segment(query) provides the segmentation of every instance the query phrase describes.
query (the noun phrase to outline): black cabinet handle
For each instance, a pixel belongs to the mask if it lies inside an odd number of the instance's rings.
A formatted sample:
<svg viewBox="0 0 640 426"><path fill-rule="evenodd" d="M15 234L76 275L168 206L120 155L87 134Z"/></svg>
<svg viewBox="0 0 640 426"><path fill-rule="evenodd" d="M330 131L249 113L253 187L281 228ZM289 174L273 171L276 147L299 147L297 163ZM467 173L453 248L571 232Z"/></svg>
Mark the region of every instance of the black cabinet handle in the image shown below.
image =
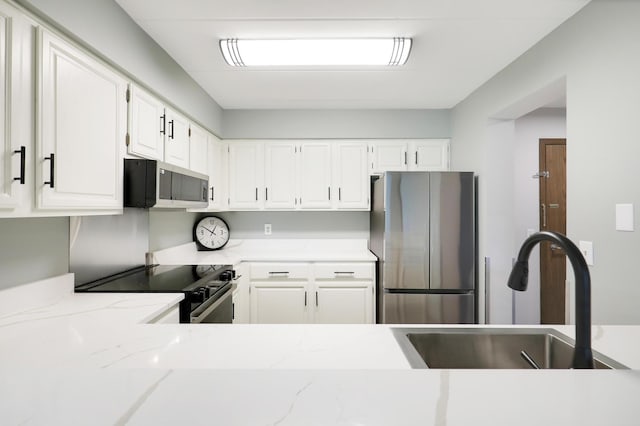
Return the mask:
<svg viewBox="0 0 640 426"><path fill-rule="evenodd" d="M268 187L265 187L265 201L268 201Z"/></svg>
<svg viewBox="0 0 640 426"><path fill-rule="evenodd" d="M339 201L341 201L341 187L339 187Z"/></svg>
<svg viewBox="0 0 640 426"><path fill-rule="evenodd" d="M214 186L211 186L211 196L210 201L215 201L214 198L215 198L214 195Z"/></svg>
<svg viewBox="0 0 640 426"><path fill-rule="evenodd" d="M174 139L174 120L170 120L172 121L169 121L170 128L170 132L169 137L170 139Z"/></svg>
<svg viewBox="0 0 640 426"><path fill-rule="evenodd" d="M305 290L304 299L304 305L306 308L307 304L307 293Z"/></svg>
<svg viewBox="0 0 640 426"><path fill-rule="evenodd" d="M160 130L160 134L166 134L166 114L162 114L164 115L160 116L161 124Z"/></svg>
<svg viewBox="0 0 640 426"><path fill-rule="evenodd" d="M415 155L415 165L418 165L418 153L416 150Z"/></svg>
<svg viewBox="0 0 640 426"><path fill-rule="evenodd" d="M54 164L55 160L54 159L54 153L51 153L49 157L45 157L44 160L49 160L50 162L50 180L43 183L48 186L49 184L50 188L54 188L54 169L55 165Z"/></svg>
<svg viewBox="0 0 640 426"><path fill-rule="evenodd" d="M318 293L316 290L315 294L315 298L316 306L320 306L318 304Z"/></svg>
<svg viewBox="0 0 640 426"><path fill-rule="evenodd" d="M331 200L331 189L332 188L328 187L328 199Z"/></svg>
<svg viewBox="0 0 640 426"><path fill-rule="evenodd" d="M25 184L25 168L26 152L26 148L25 146L21 146L19 150L15 150L14 149L13 154L20 154L20 173L19 177L14 177L13 180L18 182L19 180L20 184Z"/></svg>
<svg viewBox="0 0 640 426"><path fill-rule="evenodd" d="M404 155L404 164L407 165L407 153L405 150Z"/></svg>
<svg viewBox="0 0 640 426"><path fill-rule="evenodd" d="M255 191L255 200L258 201L258 189L256 186Z"/></svg>

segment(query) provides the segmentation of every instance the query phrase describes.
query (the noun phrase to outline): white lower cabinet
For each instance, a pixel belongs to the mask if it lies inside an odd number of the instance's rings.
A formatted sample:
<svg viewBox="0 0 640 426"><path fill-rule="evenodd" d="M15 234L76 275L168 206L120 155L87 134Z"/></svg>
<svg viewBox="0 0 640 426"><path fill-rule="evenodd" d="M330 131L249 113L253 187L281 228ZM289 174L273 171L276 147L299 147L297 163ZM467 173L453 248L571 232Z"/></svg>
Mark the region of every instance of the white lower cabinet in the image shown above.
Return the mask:
<svg viewBox="0 0 640 426"><path fill-rule="evenodd" d="M307 283L303 281L279 281L275 280L268 282L252 282L251 293L251 318L253 323L289 324L294 323L309 323L309 317Z"/></svg>
<svg viewBox="0 0 640 426"><path fill-rule="evenodd" d="M250 323L250 297L249 293L250 285L250 278L249 274L250 266L247 262L243 262L234 266L236 273L236 286L232 293L233 307L233 317L232 322L235 324L243 324Z"/></svg>
<svg viewBox="0 0 640 426"><path fill-rule="evenodd" d="M250 323L373 323L373 262L343 263L306 262L296 263L269 263L251 263L250 303L251 307Z"/></svg>
<svg viewBox="0 0 640 426"><path fill-rule="evenodd" d="M314 264L315 310L315 323L373 323L374 289L374 262L345 263L341 262L319 262Z"/></svg>

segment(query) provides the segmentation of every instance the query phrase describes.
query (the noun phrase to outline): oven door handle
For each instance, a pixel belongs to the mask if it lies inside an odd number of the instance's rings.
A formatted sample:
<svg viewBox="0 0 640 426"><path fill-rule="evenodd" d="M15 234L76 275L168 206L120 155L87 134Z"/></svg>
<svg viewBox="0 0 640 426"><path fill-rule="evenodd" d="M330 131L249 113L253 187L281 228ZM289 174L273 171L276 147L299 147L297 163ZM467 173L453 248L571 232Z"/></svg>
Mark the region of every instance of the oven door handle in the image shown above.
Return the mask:
<svg viewBox="0 0 640 426"><path fill-rule="evenodd" d="M233 292L233 286L229 286L228 290L219 298L213 302L211 305L206 307L199 315L191 317L191 323L200 323L212 312L216 309L227 299L232 296Z"/></svg>

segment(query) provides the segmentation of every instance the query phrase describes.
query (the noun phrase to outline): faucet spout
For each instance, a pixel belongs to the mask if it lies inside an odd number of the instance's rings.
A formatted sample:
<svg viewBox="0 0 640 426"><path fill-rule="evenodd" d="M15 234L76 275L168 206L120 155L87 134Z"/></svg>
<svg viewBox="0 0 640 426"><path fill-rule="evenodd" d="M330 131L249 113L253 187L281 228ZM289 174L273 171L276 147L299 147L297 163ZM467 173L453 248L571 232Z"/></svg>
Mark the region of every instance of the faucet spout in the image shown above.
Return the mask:
<svg viewBox="0 0 640 426"><path fill-rule="evenodd" d="M575 301L576 317L575 321L576 333L576 342L572 364L572 368L581 369L590 369L594 368L593 356L591 346L591 282L588 267L580 251L570 239L560 233L549 231L543 231L533 234L524 241L520 249L517 260L509 277L508 286L516 291L526 291L528 282L528 259L535 245L543 241L550 241L563 248L573 268L575 279Z"/></svg>

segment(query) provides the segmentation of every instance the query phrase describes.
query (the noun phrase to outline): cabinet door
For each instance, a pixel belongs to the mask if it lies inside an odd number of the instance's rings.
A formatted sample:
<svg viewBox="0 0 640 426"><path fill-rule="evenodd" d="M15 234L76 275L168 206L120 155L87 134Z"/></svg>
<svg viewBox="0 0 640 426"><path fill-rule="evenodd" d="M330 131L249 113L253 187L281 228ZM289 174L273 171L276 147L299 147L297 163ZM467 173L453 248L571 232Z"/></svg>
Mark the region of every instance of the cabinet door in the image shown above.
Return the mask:
<svg viewBox="0 0 640 426"><path fill-rule="evenodd" d="M18 99L18 93L13 93L16 86L15 81L19 76L15 67L18 58L12 53L15 49L14 41L16 36L13 26L14 17L18 12L4 3L0 3L0 208L12 208L17 206L19 200L18 192L25 183L25 177L21 175L21 163L26 162L27 147L20 146L14 130L11 125L12 117L15 111L15 102L12 102L12 98Z"/></svg>
<svg viewBox="0 0 640 426"><path fill-rule="evenodd" d="M301 144L298 164L299 176L299 184L300 206L304 209L329 209L332 207L331 196L331 165L332 161L331 154L331 144L324 142L307 142Z"/></svg>
<svg viewBox="0 0 640 426"><path fill-rule="evenodd" d="M335 167L334 188L336 189L337 195L335 202L335 206L340 209L369 209L369 192L370 180L367 165L367 144L357 142L355 143L340 143L336 145L335 150L336 156L335 161L336 169Z"/></svg>
<svg viewBox="0 0 640 426"><path fill-rule="evenodd" d="M366 281L359 282L355 281L342 282L337 281L329 282L316 282L316 288L313 301L315 306L314 317L314 323L335 323L339 324L354 323L364 324L373 322L372 307L373 307L372 296L372 281Z"/></svg>
<svg viewBox="0 0 640 426"><path fill-rule="evenodd" d="M372 173L383 173L386 171L406 171L408 168L408 158L407 143L403 141L377 141L371 144L372 156Z"/></svg>
<svg viewBox="0 0 640 426"><path fill-rule="evenodd" d="M226 209L227 197L226 185L227 181L227 151L225 145L219 139L210 134L208 150L209 184L209 202L208 209L222 210Z"/></svg>
<svg viewBox="0 0 640 426"><path fill-rule="evenodd" d="M232 209L260 209L263 205L262 191L263 183L263 158L262 145L257 143L235 141L228 144L229 166L229 207Z"/></svg>
<svg viewBox="0 0 640 426"><path fill-rule="evenodd" d="M36 160L40 167L36 170L37 207L43 209L122 209L122 161L126 131L126 82L111 70L74 47L40 28L39 32L38 103L38 127Z"/></svg>
<svg viewBox="0 0 640 426"><path fill-rule="evenodd" d="M413 154L410 165L410 170L425 171L445 171L449 170L449 139L434 139L430 140L424 140L411 142Z"/></svg>
<svg viewBox="0 0 640 426"><path fill-rule="evenodd" d="M198 126L191 124L189 132L190 137L189 144L189 168L194 171L204 174L209 174L208 162L209 133Z"/></svg>
<svg viewBox="0 0 640 426"><path fill-rule="evenodd" d="M297 147L295 143L285 142L267 142L264 147L265 169L265 208L272 209L291 209L295 208L296 188L296 157Z"/></svg>
<svg viewBox="0 0 640 426"><path fill-rule="evenodd" d="M164 136L166 124L165 120L164 105L155 97L143 90L132 84L129 89L128 120L128 143L127 148L129 154L135 155L146 158L160 160L164 160Z"/></svg>
<svg viewBox="0 0 640 426"><path fill-rule="evenodd" d="M185 168L189 168L189 121L183 116L174 111L169 108L165 108L166 118L166 131L164 147L165 155L164 161L173 165Z"/></svg>
<svg viewBox="0 0 640 426"><path fill-rule="evenodd" d="M286 324L305 323L309 323L309 311L308 307L309 301L306 282L278 282L271 281L267 282L251 282L251 323L257 323Z"/></svg>

